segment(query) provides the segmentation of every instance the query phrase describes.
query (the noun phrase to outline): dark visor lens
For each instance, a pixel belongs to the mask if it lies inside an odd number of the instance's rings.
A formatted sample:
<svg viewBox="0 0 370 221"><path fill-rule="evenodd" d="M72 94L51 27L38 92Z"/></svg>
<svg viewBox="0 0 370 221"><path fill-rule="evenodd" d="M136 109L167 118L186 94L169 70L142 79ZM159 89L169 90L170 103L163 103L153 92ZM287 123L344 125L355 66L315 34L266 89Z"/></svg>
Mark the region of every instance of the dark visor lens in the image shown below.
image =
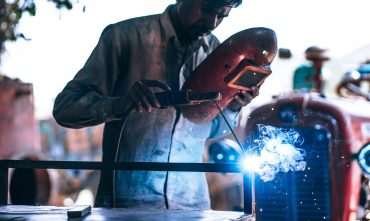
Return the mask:
<svg viewBox="0 0 370 221"><path fill-rule="evenodd" d="M249 63L245 61L243 61L227 76L223 79L227 82L228 86L231 87L243 90L249 90L253 86L260 86L265 79L271 74L271 71L269 66L257 66Z"/></svg>
<svg viewBox="0 0 370 221"><path fill-rule="evenodd" d="M267 77L265 73L261 73L250 70L248 70L239 76L239 78L233 83L236 85L249 88L253 86L256 86Z"/></svg>

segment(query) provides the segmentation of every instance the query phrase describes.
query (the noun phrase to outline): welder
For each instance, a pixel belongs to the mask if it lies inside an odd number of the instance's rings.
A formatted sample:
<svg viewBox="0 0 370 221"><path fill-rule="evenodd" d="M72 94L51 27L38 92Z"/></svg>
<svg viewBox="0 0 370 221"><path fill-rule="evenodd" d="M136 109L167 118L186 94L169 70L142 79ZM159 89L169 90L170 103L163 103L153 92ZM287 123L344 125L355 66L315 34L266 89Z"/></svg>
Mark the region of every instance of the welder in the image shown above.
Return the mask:
<svg viewBox="0 0 370 221"><path fill-rule="evenodd" d="M211 32L229 15L231 10L241 4L243 0L178 0L175 4L169 5L162 14L134 18L107 26L102 33L97 45L82 68L60 93L55 100L53 114L58 123L65 127L78 128L105 123L103 143L103 161L108 162L202 162L203 147L207 139L226 135L229 131L224 119L217 115L208 122L196 123L184 117L178 106L163 105L155 95L162 92L181 91L182 86L194 68L200 64L220 43ZM108 207L190 209L210 209L210 203L206 179L204 173L190 173L147 171L120 171L115 173L102 170L95 206ZM223 109L224 116L231 125L236 126L239 110L258 95L259 87L251 84L248 90L238 90Z"/></svg>

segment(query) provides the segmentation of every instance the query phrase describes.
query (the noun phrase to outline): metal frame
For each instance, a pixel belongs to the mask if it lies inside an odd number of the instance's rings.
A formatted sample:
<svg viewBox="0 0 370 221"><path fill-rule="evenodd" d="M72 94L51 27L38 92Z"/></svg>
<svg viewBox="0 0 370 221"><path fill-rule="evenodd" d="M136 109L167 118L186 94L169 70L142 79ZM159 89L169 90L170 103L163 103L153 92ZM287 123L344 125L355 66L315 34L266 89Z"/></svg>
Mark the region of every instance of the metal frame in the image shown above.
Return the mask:
<svg viewBox="0 0 370 221"><path fill-rule="evenodd" d="M251 180L247 173L242 170L242 165L233 163L219 163L215 164L207 163L171 163L149 162L119 162L115 163L111 162L77 161L41 161L19 160L0 160L0 205L4 205L8 204L8 184L9 168L18 168L41 169L71 169L94 170L130 170L153 171L170 171L193 172L208 172L231 173L243 173L244 210L244 214L252 214L251 186Z"/></svg>

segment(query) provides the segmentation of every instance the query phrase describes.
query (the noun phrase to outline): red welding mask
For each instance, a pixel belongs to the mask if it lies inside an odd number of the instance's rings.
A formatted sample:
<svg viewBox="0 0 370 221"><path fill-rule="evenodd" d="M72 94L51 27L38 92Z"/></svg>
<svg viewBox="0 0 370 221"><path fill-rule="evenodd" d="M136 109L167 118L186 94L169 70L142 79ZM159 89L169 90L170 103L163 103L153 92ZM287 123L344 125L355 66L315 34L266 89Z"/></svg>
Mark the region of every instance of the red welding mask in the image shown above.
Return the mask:
<svg viewBox="0 0 370 221"><path fill-rule="evenodd" d="M274 31L267 28L260 27L258 28L252 28L241 31L231 36L214 50L199 66L194 69L184 84L181 90L185 91L190 90L195 93L216 92L220 92L222 97L217 103L222 110L234 99L236 94L240 93L240 90L250 91L252 86L260 87L264 81L271 73L270 65L275 57L277 50L277 39ZM214 118L220 112L214 102L207 102L198 105L186 106L181 107L181 111L185 118L197 124L208 122Z"/></svg>

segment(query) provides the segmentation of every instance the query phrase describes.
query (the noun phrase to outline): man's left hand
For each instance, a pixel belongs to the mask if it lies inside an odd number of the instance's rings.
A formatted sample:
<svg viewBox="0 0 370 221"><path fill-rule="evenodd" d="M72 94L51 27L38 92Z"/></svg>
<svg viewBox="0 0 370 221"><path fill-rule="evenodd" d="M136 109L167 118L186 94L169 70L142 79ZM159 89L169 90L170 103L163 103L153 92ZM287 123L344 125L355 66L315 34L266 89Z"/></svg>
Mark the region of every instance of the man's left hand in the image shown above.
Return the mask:
<svg viewBox="0 0 370 221"><path fill-rule="evenodd" d="M259 87L255 86L251 86L251 91L240 90L240 92L239 93L235 95L234 99L232 100L228 106L229 109L233 111L238 111L244 106L245 106L251 102L259 93Z"/></svg>

